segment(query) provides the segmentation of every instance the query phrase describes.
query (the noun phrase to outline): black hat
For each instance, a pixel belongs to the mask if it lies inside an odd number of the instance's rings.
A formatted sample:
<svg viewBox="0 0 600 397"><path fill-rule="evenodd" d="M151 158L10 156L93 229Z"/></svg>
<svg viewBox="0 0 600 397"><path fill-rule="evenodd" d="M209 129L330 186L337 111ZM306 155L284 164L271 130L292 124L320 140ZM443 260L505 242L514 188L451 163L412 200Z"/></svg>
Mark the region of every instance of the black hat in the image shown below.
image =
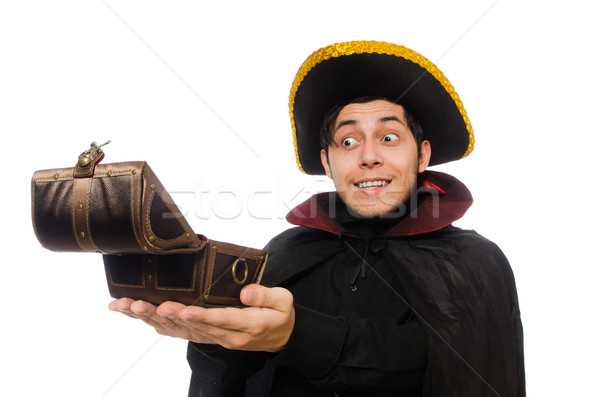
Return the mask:
<svg viewBox="0 0 600 397"><path fill-rule="evenodd" d="M320 156L321 147L319 137L321 125L327 112L336 106L356 98L368 96L384 97L407 108L419 121L424 131L424 138L430 141L432 149L430 166L464 158L472 151L474 143L473 130L461 100L448 80L434 64L421 55L403 46L384 42L368 41L354 41L335 44L319 49L307 58L297 73L291 89L289 105L297 163L301 171L308 174L325 175Z"/></svg>

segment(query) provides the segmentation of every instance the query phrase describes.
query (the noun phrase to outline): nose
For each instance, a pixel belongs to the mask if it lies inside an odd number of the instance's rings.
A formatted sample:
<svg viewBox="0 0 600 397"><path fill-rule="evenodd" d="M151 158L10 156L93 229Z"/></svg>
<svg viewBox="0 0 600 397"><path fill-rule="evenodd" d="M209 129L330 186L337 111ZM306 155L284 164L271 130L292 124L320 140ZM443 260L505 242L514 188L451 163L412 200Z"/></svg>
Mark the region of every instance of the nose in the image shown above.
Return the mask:
<svg viewBox="0 0 600 397"><path fill-rule="evenodd" d="M361 145L362 147L360 161L361 167L366 168L370 168L379 166L383 163L383 159L379 152L376 142L368 139Z"/></svg>

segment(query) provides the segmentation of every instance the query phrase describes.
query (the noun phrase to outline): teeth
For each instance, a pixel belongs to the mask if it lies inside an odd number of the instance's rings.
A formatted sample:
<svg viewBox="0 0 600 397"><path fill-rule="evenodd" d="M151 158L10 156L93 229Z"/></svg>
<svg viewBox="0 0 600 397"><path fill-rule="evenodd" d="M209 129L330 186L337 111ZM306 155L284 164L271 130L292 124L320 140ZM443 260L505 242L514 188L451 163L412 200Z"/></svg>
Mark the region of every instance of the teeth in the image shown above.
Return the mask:
<svg viewBox="0 0 600 397"><path fill-rule="evenodd" d="M357 185L358 187L362 189L367 188L371 188L383 186L385 186L390 182L381 180L379 181L372 181L362 182Z"/></svg>

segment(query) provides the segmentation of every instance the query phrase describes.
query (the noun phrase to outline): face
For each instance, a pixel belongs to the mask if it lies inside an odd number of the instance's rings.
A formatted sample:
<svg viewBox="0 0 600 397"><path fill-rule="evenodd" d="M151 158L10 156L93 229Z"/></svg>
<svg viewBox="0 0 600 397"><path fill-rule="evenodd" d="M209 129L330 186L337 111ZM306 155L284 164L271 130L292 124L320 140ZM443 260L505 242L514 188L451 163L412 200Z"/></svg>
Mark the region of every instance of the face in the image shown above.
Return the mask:
<svg viewBox="0 0 600 397"><path fill-rule="evenodd" d="M383 100L378 100L370 102L349 104L341 110L334 124L333 142L328 149L328 154L322 149L321 160L327 174L333 181L339 195L350 209L363 216L373 217L397 211L399 206L407 200L416 181L416 174L425 171L428 165L431 151L429 142L424 140L419 151L412 133L408 128L402 106Z"/></svg>

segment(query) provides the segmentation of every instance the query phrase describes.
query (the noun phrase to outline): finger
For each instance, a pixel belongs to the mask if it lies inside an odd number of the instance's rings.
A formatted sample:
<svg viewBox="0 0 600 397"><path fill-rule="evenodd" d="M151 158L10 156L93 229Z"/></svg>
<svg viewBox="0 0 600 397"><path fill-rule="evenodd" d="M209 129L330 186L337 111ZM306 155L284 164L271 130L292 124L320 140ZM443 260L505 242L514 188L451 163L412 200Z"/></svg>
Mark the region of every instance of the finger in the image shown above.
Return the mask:
<svg viewBox="0 0 600 397"><path fill-rule="evenodd" d="M248 306L268 308L279 311L287 311L293 303L293 295L286 289L277 287L273 288L269 288L255 284L250 284L242 289L240 296L242 303Z"/></svg>
<svg viewBox="0 0 600 397"><path fill-rule="evenodd" d="M119 311L121 312L126 311L130 311L130 304L134 302L132 299L128 298L120 298L109 303L109 309L113 311Z"/></svg>
<svg viewBox="0 0 600 397"><path fill-rule="evenodd" d="M169 327L172 325L169 319L156 315L156 307L152 304L141 300L135 301L129 298L122 298L110 303L109 307L126 315L129 317L141 320L155 328Z"/></svg>
<svg viewBox="0 0 600 397"><path fill-rule="evenodd" d="M109 309L113 311L117 311L122 313L129 317L142 321L153 328L159 334L188 340L192 340L198 343L215 343L212 338L197 332L191 332L191 328L180 319L176 317L177 313L185 309L187 306L173 302L166 302L158 308L148 302L140 301L135 301L129 298L121 298L109 303ZM173 312L175 316L166 315Z"/></svg>
<svg viewBox="0 0 600 397"><path fill-rule="evenodd" d="M138 319L138 316L134 314L130 311L130 306L133 300L128 298L120 298L122 299L115 300L109 303L108 308L112 311L121 313L129 317Z"/></svg>
<svg viewBox="0 0 600 397"><path fill-rule="evenodd" d="M187 311L188 306L182 304L177 302L168 301L159 305L156 310L157 314L163 317L174 318L181 318L181 315Z"/></svg>
<svg viewBox="0 0 600 397"><path fill-rule="evenodd" d="M166 335L176 337L182 337L182 330L185 331L185 327L182 327L177 320L161 316L156 313L156 307L153 305L143 301L137 301L132 304L132 312L130 316L131 317L141 320L148 325L154 328L156 332L162 335Z"/></svg>
<svg viewBox="0 0 600 397"><path fill-rule="evenodd" d="M140 300L139 300L132 302L130 305L130 311L136 314L146 315L151 316L156 314L156 306L148 302Z"/></svg>
<svg viewBox="0 0 600 397"><path fill-rule="evenodd" d="M160 331L158 327L163 327L167 332L177 326L178 319L174 317L163 316L158 313L158 308L151 303L139 300L132 303L131 306L131 311L133 315L150 325L154 326L159 331Z"/></svg>

